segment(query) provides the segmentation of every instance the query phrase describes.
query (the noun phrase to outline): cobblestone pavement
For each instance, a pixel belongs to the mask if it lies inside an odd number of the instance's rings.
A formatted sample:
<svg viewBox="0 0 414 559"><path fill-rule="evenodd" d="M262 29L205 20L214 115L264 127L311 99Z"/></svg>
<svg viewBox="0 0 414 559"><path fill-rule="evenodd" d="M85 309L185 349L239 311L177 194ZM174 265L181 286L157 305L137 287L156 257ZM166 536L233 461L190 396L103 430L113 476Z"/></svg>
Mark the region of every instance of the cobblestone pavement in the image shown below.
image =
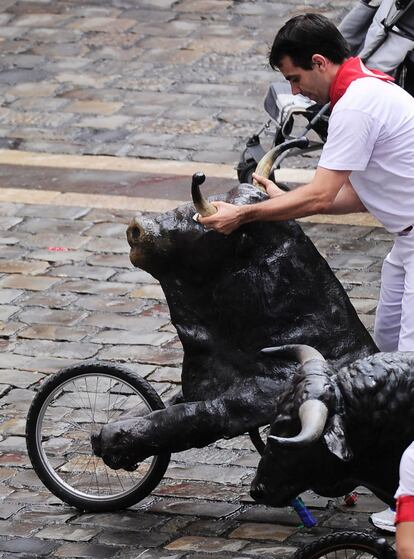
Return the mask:
<svg viewBox="0 0 414 559"><path fill-rule="evenodd" d="M163 481L147 499L120 513L83 514L61 502L45 489L32 470L26 453L24 436L27 410L40 381L61 368L89 359L122 362L149 381L165 402L178 391L182 353L161 289L149 275L130 266L124 228L134 212L124 208L135 207L133 197L140 196L160 208L170 200L185 200L188 196L188 177L112 171L52 170L0 165L0 406L0 558L33 557L142 559L159 558L288 558L299 544L340 528L368 528L367 515L383 505L362 487L357 507L351 509L310 493L303 496L318 520L317 529L303 529L292 509L271 509L253 504L247 493L259 456L246 436L174 455ZM270 80L281 79L266 67L266 52L277 27L289 16L313 9L339 20L352 0L288 0L284 3L256 0L0 0L0 148L54 154L105 155L215 163L236 163L245 139L266 119L261 103ZM308 222L303 225L345 286L365 325L372 330L381 262L392 241L382 228L364 225L333 225ZM206 185L207 194L227 189L228 183L217 176ZM300 167L312 165L302 157Z"/></svg>
<svg viewBox="0 0 414 559"><path fill-rule="evenodd" d="M283 2L255 0L62 0L1 0L0 27L0 100L0 147L51 153L101 154L235 164L246 139L266 120L263 108L263 98L270 82L282 79L267 67L267 53L276 30L290 16L307 11L321 12L339 22L353 0L287 0Z"/></svg>

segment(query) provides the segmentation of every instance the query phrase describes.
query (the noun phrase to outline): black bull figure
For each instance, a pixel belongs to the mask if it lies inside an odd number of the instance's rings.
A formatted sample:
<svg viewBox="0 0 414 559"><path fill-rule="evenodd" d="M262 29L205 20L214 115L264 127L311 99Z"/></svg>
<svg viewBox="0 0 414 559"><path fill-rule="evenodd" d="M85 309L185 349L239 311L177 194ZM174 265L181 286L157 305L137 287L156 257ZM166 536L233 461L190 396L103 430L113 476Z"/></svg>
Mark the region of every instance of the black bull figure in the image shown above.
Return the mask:
<svg viewBox="0 0 414 559"><path fill-rule="evenodd" d="M274 417L275 401L291 381L297 367L295 360L260 354L262 347L286 344L307 344L316 347L337 368L378 350L357 315L341 285L314 246L296 222L258 222L245 225L228 236L206 229L193 219L195 209L191 203L151 219L134 220L127 232L131 262L157 278L165 292L172 320L183 346L182 385L183 401L142 417L122 419L106 426L93 439L94 451L112 468L130 468L148 456L165 452L177 452L193 447L202 447L221 438L231 438L270 423ZM221 198L235 204L256 203L267 198L265 192L243 183ZM204 215L215 210L201 195L193 178L193 199L197 210Z"/></svg>
<svg viewBox="0 0 414 559"><path fill-rule="evenodd" d="M404 450L414 439L414 408L412 404L414 392L414 352L380 353L359 360L336 371L312 348L300 346L288 346L284 348L274 348L274 355L296 355L302 365L294 377L292 387L279 396L270 435L251 488L251 494L258 501L274 506L284 506L305 489L313 489L316 493L329 497L337 497L347 493L358 485L364 485L390 505L394 504L393 496L398 486L399 470L399 461Z"/></svg>

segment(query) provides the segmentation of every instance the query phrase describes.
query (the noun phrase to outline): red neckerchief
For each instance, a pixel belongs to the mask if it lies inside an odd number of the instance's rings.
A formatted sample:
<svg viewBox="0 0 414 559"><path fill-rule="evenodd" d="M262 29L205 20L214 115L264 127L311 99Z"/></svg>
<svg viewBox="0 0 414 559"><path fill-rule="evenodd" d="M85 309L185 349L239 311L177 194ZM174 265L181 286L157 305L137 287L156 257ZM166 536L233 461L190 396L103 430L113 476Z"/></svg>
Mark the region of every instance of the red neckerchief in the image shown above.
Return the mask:
<svg viewBox="0 0 414 559"><path fill-rule="evenodd" d="M344 94L351 83L355 80L366 77L374 77L386 81L393 82L394 78L376 69L369 69L365 66L360 58L356 57L351 57L344 62L340 67L330 87L329 93L330 101L330 109L332 110L336 103Z"/></svg>

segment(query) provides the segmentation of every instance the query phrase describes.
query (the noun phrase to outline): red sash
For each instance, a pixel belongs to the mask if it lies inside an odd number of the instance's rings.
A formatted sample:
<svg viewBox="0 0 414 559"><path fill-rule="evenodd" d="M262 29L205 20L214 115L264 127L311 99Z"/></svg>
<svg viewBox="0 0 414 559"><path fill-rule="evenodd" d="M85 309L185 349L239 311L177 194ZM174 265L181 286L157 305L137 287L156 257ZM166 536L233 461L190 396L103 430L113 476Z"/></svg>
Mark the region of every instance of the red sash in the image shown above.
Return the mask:
<svg viewBox="0 0 414 559"><path fill-rule="evenodd" d="M344 62L340 67L331 85L329 93L330 101L330 109L332 110L336 103L344 94L351 83L355 80L366 77L373 77L390 82L394 81L394 78L376 69L369 69L365 66L360 58L356 57L351 57Z"/></svg>
<svg viewBox="0 0 414 559"><path fill-rule="evenodd" d="M402 522L414 522L414 496L401 496L397 498L397 507L395 524Z"/></svg>

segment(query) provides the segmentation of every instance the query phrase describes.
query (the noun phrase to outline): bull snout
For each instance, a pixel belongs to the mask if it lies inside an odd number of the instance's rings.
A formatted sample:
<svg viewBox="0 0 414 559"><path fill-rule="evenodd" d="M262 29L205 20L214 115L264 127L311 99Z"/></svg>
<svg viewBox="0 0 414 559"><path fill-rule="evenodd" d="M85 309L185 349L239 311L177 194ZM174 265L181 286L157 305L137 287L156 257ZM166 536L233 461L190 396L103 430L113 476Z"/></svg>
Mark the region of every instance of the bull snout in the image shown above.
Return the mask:
<svg viewBox="0 0 414 559"><path fill-rule="evenodd" d="M141 224L140 224L135 220L133 220L130 224L127 230L127 239L130 246L133 247L136 243L140 241L140 240L144 234L144 229Z"/></svg>

